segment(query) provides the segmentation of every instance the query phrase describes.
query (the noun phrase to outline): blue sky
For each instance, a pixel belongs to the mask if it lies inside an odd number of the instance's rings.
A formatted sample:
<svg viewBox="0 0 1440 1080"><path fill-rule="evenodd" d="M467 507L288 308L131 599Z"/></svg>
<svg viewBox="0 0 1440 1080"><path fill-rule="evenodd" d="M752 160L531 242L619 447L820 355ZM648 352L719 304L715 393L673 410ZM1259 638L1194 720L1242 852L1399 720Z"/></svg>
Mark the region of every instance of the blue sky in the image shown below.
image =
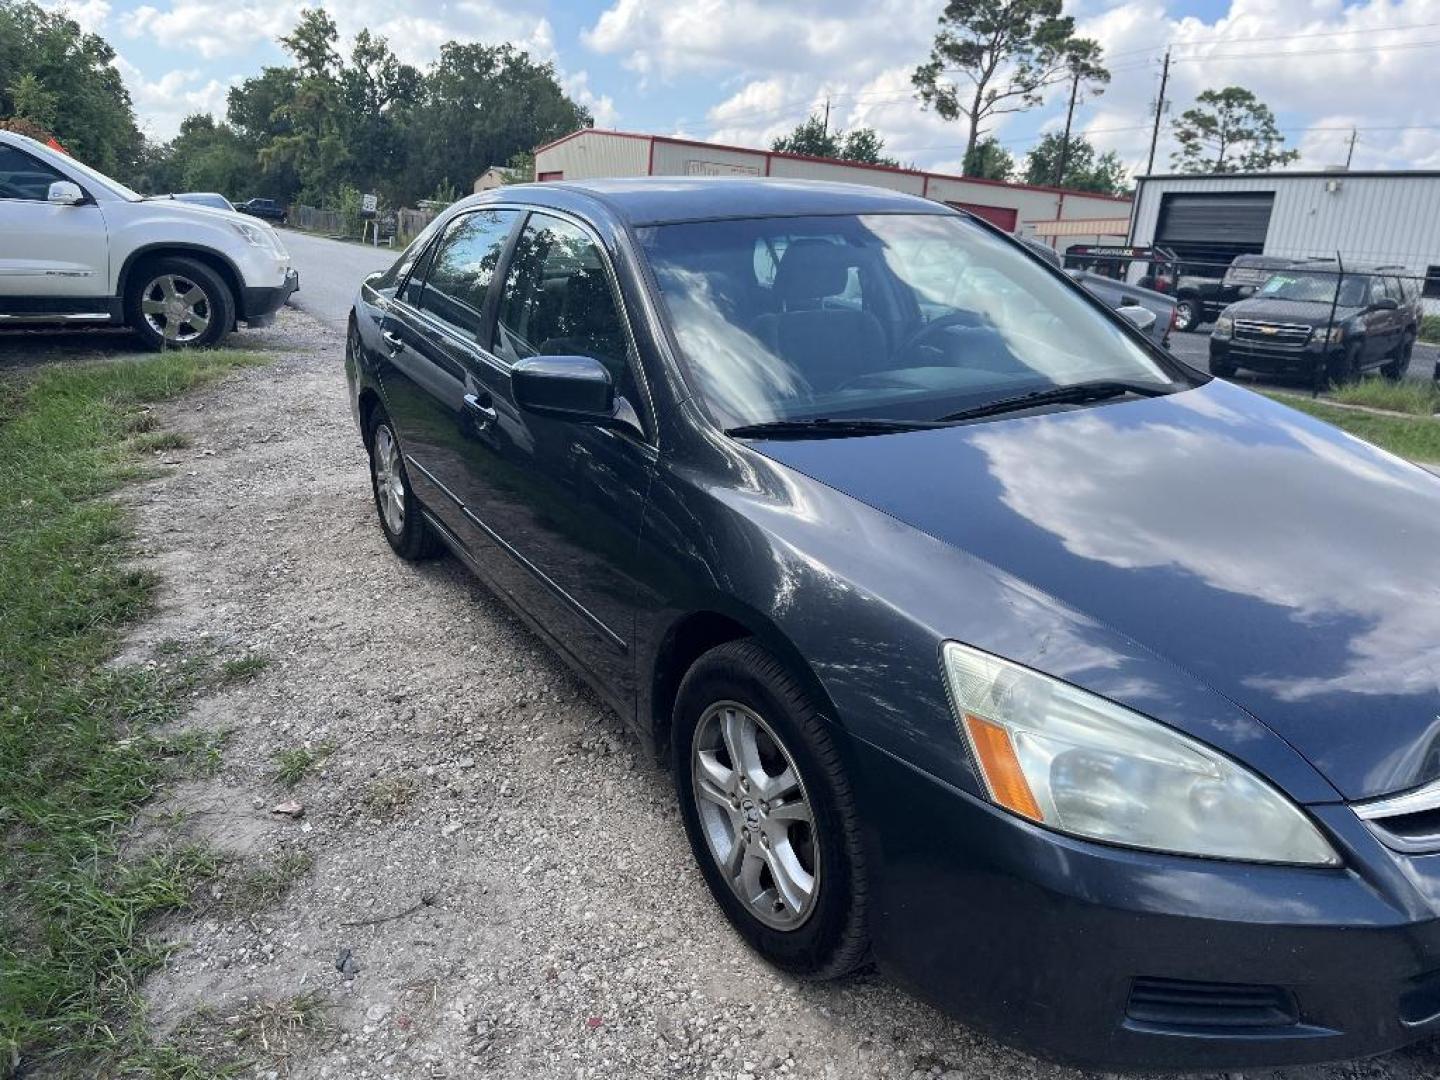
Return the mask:
<svg viewBox="0 0 1440 1080"><path fill-rule="evenodd" d="M836 124L875 126L901 161L939 170L957 168L967 130L922 111L909 91L909 70L926 55L942 0L523 0L422 0L403 6L388 0L325 1L347 38L364 26L384 35L405 59L424 64L446 39L510 41L555 63L568 90L592 109L600 125L759 145L792 126L829 96ZM1440 96L1440 0L1375 0L1347 5L1334 0L1074 0L1066 5L1082 30L1105 45L1115 79L1105 94L1081 105L1076 123L1101 149L1114 149L1135 170L1144 165L1161 54L1171 44L1176 58L1169 97L1175 116L1205 87L1238 83L1254 90L1275 109L1290 144L1302 150L1302 165L1313 167L1344 160L1351 126L1358 128L1356 167L1440 167L1440 115L1429 105ZM302 0L69 0L71 14L112 41L146 131L165 138L189 111L223 111L225 88L284 56L273 40L293 24ZM1003 118L993 132L1017 156L1064 120L1059 90L1040 109ZM1168 164L1169 140L1163 140L1156 166Z"/></svg>

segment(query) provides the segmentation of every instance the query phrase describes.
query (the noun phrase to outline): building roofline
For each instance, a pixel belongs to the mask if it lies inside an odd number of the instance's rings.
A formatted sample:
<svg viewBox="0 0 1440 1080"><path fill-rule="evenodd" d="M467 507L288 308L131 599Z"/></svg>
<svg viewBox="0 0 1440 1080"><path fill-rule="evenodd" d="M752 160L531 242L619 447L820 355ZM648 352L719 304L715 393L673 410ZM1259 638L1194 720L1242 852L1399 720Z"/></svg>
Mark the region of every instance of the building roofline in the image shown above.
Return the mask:
<svg viewBox="0 0 1440 1080"><path fill-rule="evenodd" d="M585 134L599 134L678 145L685 145L734 152L764 155L771 159L782 159L842 166L850 168L919 177L924 181L936 179L1103 200L1131 205L1133 201L1130 196L1119 196L1046 185L1035 185L892 166L848 161L838 159L711 142L674 136L641 134L610 129L582 128L535 148L533 153L537 154Z"/></svg>
<svg viewBox="0 0 1440 1080"><path fill-rule="evenodd" d="M1184 173L1152 174L1134 178L1138 182L1172 180L1242 179L1260 179L1271 180L1324 178L1329 179L1358 178L1440 178L1440 170L1296 170L1292 171L1216 173Z"/></svg>

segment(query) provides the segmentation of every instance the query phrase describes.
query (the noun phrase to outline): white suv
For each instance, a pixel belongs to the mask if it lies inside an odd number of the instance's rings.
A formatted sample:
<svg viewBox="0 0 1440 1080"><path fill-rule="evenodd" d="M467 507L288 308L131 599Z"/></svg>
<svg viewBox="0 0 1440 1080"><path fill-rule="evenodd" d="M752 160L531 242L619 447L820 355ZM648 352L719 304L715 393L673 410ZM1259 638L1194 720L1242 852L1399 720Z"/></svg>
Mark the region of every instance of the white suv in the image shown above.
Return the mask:
<svg viewBox="0 0 1440 1080"><path fill-rule="evenodd" d="M0 131L0 327L34 323L129 324L152 348L212 345L242 321L250 326L265 325L299 284L288 253L272 226L242 215L165 198L146 198L60 152L18 134Z"/></svg>

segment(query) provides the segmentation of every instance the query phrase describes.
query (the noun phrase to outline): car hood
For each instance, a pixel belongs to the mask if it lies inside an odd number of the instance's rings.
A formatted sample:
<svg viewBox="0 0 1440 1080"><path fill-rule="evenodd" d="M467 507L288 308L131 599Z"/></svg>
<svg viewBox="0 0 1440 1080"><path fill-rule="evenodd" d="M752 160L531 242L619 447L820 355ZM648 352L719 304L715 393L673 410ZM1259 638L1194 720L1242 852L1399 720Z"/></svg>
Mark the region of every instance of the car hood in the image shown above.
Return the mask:
<svg viewBox="0 0 1440 1080"><path fill-rule="evenodd" d="M1312 326L1328 323L1332 313L1331 305L1327 302L1277 300L1253 297L1231 305L1225 312L1233 318L1270 322L1307 324ZM1334 318L1338 323L1357 314L1359 309L1339 304L1334 310Z"/></svg>
<svg viewBox="0 0 1440 1080"><path fill-rule="evenodd" d="M847 439L756 442L758 452L982 560L1125 635L1237 703L1301 753L1348 799L1410 788L1440 776L1440 479L1298 412L1217 379L1201 387L1172 395L922 431ZM1163 718L1183 728L1184 716Z"/></svg>

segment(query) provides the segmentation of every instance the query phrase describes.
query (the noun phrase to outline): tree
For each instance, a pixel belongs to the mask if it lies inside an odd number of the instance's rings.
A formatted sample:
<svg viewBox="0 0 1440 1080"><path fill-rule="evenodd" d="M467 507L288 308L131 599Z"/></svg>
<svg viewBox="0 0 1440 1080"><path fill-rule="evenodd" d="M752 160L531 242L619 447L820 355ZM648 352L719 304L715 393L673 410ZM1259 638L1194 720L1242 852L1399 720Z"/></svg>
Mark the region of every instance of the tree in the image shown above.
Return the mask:
<svg viewBox="0 0 1440 1080"><path fill-rule="evenodd" d="M923 103L948 121L964 117L969 124L966 161L979 160L974 153L989 120L998 115L1026 110L1042 103L1044 90L1060 81L1075 81L1077 87L1105 83L1110 75L1101 62L1101 47L1093 40L1075 37L1073 17L1061 15L1061 0L948 0L928 61L917 68L911 78ZM942 77L949 74L961 74L968 85L959 85Z"/></svg>
<svg viewBox="0 0 1440 1080"><path fill-rule="evenodd" d="M963 165L963 175L985 179L1008 181L1012 180L1015 172L1015 162L1012 154L1004 148L994 136L987 136L969 149Z"/></svg>
<svg viewBox="0 0 1440 1080"><path fill-rule="evenodd" d="M1062 174L1059 164L1064 140L1060 134L1052 132L1044 136L1027 156L1023 179L1028 184L1053 185L1059 175L1061 186L1105 194L1119 194L1127 188L1125 167L1117 152L1111 151L1099 156L1091 143L1082 136L1071 136Z"/></svg>
<svg viewBox="0 0 1440 1080"><path fill-rule="evenodd" d="M535 160L533 152L527 149L514 153L502 169L505 184L528 183L536 180Z"/></svg>
<svg viewBox="0 0 1440 1080"><path fill-rule="evenodd" d="M0 0L0 118L22 119L51 132L79 160L122 179L133 178L144 145L128 92L114 64L116 53L102 37L85 32L62 12L50 12L27 0Z"/></svg>
<svg viewBox="0 0 1440 1080"><path fill-rule="evenodd" d="M819 114L811 114L807 119L796 126L789 135L779 137L773 140L771 147L774 151L872 164L895 166L899 162L883 154L884 141L873 128L861 127L846 133L839 129L830 130L827 121Z"/></svg>
<svg viewBox="0 0 1440 1080"><path fill-rule="evenodd" d="M1180 171L1194 173L1221 173L1243 171L1261 171L1298 160L1298 151L1281 149L1284 141L1271 110L1250 91L1240 86L1229 86L1219 90L1206 90L1197 96L1196 105L1172 122L1175 136L1182 149L1172 154L1172 161Z"/></svg>

